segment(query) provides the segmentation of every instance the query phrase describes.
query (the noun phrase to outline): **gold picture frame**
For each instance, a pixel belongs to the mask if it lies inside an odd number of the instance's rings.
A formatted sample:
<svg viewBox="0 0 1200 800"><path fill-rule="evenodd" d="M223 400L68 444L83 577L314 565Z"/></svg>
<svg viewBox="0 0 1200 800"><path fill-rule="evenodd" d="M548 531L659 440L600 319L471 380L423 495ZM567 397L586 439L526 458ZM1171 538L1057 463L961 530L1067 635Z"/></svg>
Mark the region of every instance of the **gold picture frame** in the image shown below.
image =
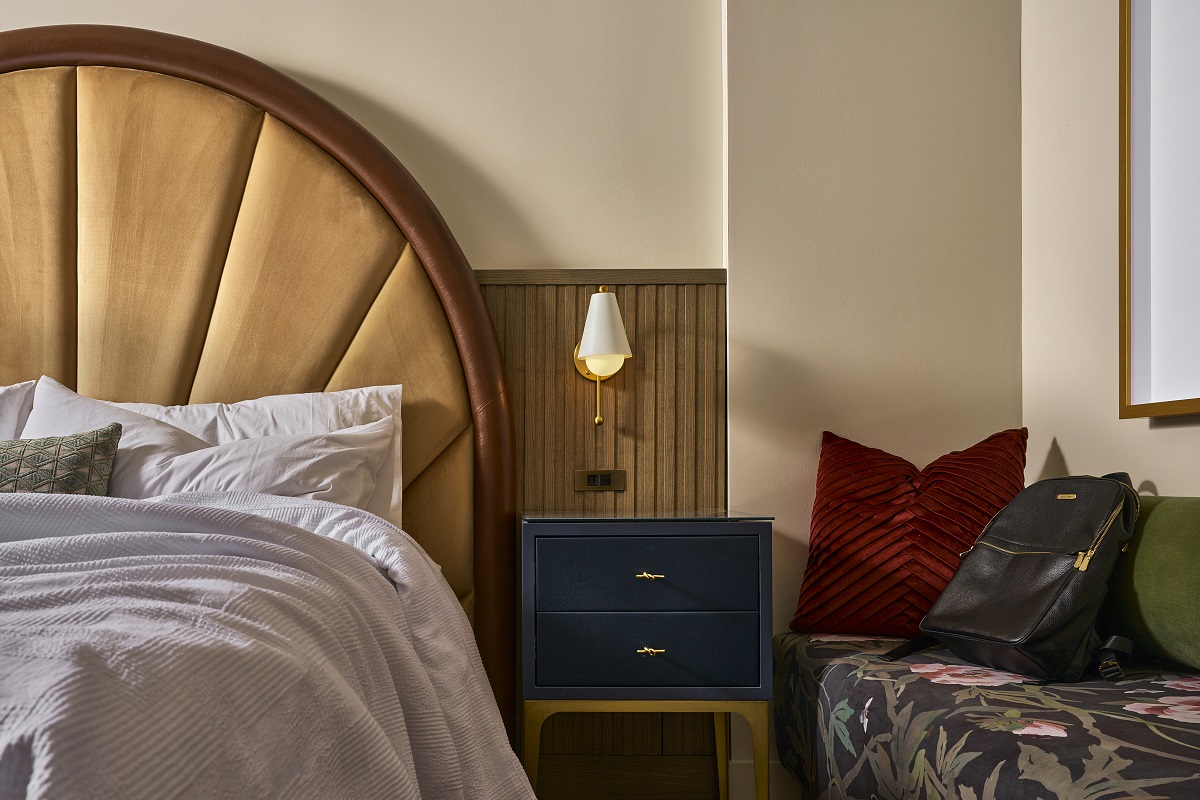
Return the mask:
<svg viewBox="0 0 1200 800"><path fill-rule="evenodd" d="M1132 236L1133 220L1132 145L1133 109L1133 0L1121 0L1119 43L1120 54L1119 93L1120 112L1119 147L1119 216L1119 254L1120 270L1119 303L1120 348L1119 417L1125 419L1200 414L1200 397L1147 402L1134 402L1133 286L1134 282Z"/></svg>

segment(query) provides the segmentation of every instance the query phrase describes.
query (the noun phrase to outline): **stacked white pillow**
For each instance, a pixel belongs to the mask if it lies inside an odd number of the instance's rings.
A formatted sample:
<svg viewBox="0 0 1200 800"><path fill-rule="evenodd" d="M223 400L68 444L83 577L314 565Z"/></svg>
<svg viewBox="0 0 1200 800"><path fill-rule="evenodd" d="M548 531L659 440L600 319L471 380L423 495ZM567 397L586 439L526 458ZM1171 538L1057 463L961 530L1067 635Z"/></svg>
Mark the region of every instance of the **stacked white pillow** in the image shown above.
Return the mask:
<svg viewBox="0 0 1200 800"><path fill-rule="evenodd" d="M0 441L13 440L19 438L32 407L36 381L28 381L7 386L0 386Z"/></svg>
<svg viewBox="0 0 1200 800"><path fill-rule="evenodd" d="M0 438L60 436L91 430L113 422L122 423L123 432L110 489L111 496L141 498L179 491L248 491L325 500L372 511L399 526L401 521L401 473L400 386L374 387L337 392L284 395L237 403L170 406L107 403L79 395L49 377L0 389Z"/></svg>
<svg viewBox="0 0 1200 800"><path fill-rule="evenodd" d="M363 508L401 527L402 513L402 466L401 385L387 385L345 390L270 396L231 404L216 403L174 406L134 403L115 403L111 405L156 419L184 430L212 445L224 445L241 440L272 436L299 434L326 434L390 417L393 421L392 443L380 464L375 490Z"/></svg>

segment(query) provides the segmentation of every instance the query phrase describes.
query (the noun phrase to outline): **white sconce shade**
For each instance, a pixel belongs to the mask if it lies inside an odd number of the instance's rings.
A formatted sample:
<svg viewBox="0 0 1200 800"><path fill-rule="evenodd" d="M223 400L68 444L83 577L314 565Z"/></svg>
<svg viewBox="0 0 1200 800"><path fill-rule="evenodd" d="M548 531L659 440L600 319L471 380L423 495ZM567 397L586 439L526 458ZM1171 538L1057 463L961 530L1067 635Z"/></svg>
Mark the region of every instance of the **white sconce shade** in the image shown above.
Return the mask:
<svg viewBox="0 0 1200 800"><path fill-rule="evenodd" d="M602 291L592 294L577 355L585 361L589 370L596 375L606 377L613 375L620 369L625 359L633 356L615 295L610 292Z"/></svg>
<svg viewBox="0 0 1200 800"><path fill-rule="evenodd" d="M600 286L598 292L592 295L589 306L580 343L575 347L575 365L580 374L589 380L594 380L596 393L596 415L594 421L597 426L603 423L601 412L601 381L608 379L621 368L625 359L633 357L616 299L606 286Z"/></svg>

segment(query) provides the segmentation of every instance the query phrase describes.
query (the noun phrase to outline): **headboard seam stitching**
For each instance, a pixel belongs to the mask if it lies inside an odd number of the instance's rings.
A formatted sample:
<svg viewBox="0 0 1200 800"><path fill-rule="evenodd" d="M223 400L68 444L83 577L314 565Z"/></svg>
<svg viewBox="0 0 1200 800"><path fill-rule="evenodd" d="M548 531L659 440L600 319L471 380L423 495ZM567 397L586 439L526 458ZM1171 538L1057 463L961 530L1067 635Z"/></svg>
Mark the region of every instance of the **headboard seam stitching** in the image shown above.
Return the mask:
<svg viewBox="0 0 1200 800"><path fill-rule="evenodd" d="M415 474L410 477L406 474L402 478L404 485L405 490L414 483L441 459L458 440L473 427L473 421L471 421L448 438L446 444Z"/></svg>
<svg viewBox="0 0 1200 800"><path fill-rule="evenodd" d="M329 386L339 368L356 341L358 336L383 292L388 282L396 272L404 258L405 251L412 247L411 243L400 227L396 225L404 243L402 248L396 256L392 267L386 274L374 294L363 315L339 357L335 360L331 371L324 381L323 391L329 391ZM386 217L395 225L395 222L384 208ZM378 199L367 189L367 193L378 203Z"/></svg>
<svg viewBox="0 0 1200 800"><path fill-rule="evenodd" d="M216 309L216 301L219 295L224 271L228 263L229 254L233 238L236 234L241 213L241 207L244 201L254 163L257 157L259 145L267 113L256 106L250 106L259 110L259 125L252 152L242 184L241 193L238 199L237 210L229 236L225 243L224 257L222 258L220 270L216 277L216 290L212 298L213 306L206 321L200 348L187 390L185 402L190 402L207 342L207 335L212 321L213 313Z"/></svg>

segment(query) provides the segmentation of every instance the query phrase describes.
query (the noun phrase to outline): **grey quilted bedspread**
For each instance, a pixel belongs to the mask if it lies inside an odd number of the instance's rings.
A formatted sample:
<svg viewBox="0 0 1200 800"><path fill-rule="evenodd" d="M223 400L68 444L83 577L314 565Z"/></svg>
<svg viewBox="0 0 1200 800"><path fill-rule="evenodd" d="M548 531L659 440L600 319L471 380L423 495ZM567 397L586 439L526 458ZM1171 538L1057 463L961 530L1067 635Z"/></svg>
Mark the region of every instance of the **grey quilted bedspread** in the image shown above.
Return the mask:
<svg viewBox="0 0 1200 800"><path fill-rule="evenodd" d="M138 501L53 495L0 495L0 797L47 798L532 798L532 794L511 749L480 664L469 624L437 567L410 538L372 515L330 504L243 494L211 494Z"/></svg>

